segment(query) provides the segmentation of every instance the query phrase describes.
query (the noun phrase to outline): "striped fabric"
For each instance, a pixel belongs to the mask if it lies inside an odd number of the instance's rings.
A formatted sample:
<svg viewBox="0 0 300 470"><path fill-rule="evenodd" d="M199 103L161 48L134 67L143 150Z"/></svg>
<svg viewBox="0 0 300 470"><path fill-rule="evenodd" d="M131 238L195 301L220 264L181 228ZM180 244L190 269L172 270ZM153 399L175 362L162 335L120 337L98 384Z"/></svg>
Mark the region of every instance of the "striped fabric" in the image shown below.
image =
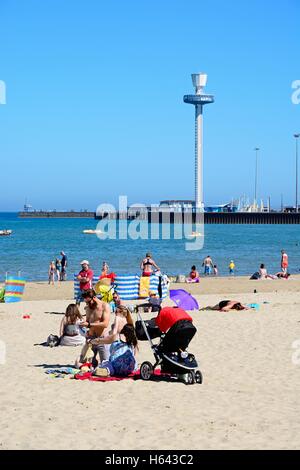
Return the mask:
<svg viewBox="0 0 300 470"><path fill-rule="evenodd" d="M118 275L115 280L115 290L119 295L122 300L135 300L139 298L139 291L140 275ZM150 278L150 290L158 294L159 277L153 274ZM76 299L80 292L79 286L79 282L77 279L77 274L74 274L74 298ZM168 294L168 287L163 282L162 289L162 298L166 298ZM93 285L99 281L99 276L93 276Z"/></svg>
<svg viewBox="0 0 300 470"><path fill-rule="evenodd" d="M25 287L25 279L22 278L17 276L8 276L5 283L5 298L4 296L5 303L20 302L23 295Z"/></svg>
<svg viewBox="0 0 300 470"><path fill-rule="evenodd" d="M137 275L120 275L116 277L115 282L115 289L119 295L122 300L135 300L139 298L139 276Z"/></svg>
<svg viewBox="0 0 300 470"><path fill-rule="evenodd" d="M139 298L139 293L140 275L118 275L115 280L115 290L119 293L121 300L135 300ZM150 290L158 294L159 277L155 275L150 275ZM168 290L167 286L163 284L162 287L162 298L166 298L168 294Z"/></svg>

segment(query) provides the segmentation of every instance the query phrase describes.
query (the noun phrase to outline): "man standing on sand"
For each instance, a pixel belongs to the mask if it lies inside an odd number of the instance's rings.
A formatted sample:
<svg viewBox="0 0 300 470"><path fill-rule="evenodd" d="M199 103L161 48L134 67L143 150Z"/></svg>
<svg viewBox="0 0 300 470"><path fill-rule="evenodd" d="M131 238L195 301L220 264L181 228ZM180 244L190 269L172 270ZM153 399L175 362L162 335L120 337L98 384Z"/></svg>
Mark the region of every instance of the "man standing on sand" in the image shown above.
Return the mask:
<svg viewBox="0 0 300 470"><path fill-rule="evenodd" d="M87 289L82 295L83 298L86 304L85 310L86 312L86 321L79 325L90 329L87 335L87 339L88 341L93 339L106 337L109 333L110 313L110 308L109 304L98 299L94 290L92 289ZM109 359L109 352L110 344L101 344L99 345L93 345L93 350L96 357L99 352L100 362Z"/></svg>
<svg viewBox="0 0 300 470"><path fill-rule="evenodd" d="M287 274L288 266L288 256L285 250L281 250L281 268L283 273L286 274Z"/></svg>
<svg viewBox="0 0 300 470"><path fill-rule="evenodd" d="M66 279L66 273L67 261L67 257L66 255L62 250L61 253L60 253L62 257L61 262L61 270L60 279L61 281L65 281Z"/></svg>
<svg viewBox="0 0 300 470"><path fill-rule="evenodd" d="M92 285L94 273L93 272L89 265L89 261L85 260L84 260L80 263L82 268L77 277L77 280L80 282L79 287L80 291L77 300L76 298L76 303L79 305L83 297L83 294L88 290L92 289Z"/></svg>
<svg viewBox="0 0 300 470"><path fill-rule="evenodd" d="M208 255L203 261L202 266L204 266L204 275L207 276L211 274L213 267L214 266L212 260L210 256Z"/></svg>

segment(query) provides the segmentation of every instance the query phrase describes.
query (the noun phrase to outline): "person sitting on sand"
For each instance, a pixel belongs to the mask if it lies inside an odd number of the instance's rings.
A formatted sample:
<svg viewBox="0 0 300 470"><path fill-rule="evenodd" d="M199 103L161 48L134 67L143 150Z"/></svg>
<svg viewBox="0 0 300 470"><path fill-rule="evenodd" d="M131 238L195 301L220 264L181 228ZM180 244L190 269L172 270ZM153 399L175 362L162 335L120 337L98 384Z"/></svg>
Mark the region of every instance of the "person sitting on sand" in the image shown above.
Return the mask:
<svg viewBox="0 0 300 470"><path fill-rule="evenodd" d="M260 279L275 279L277 278L275 274L274 276L267 273L267 270L264 264L261 264L260 266L259 273Z"/></svg>
<svg viewBox="0 0 300 470"><path fill-rule="evenodd" d="M124 302L120 299L120 295L115 291L112 295L113 299L113 310L115 311L118 307L119 306L124 305Z"/></svg>
<svg viewBox="0 0 300 470"><path fill-rule="evenodd" d="M115 334L107 337L103 340L108 344L111 344L109 359L102 362L100 366L95 371L95 375L104 377L111 376L120 376L125 377L137 369L137 363L135 357L138 347L138 343L133 324L126 323L119 334Z"/></svg>
<svg viewBox="0 0 300 470"><path fill-rule="evenodd" d="M83 298L86 304L85 310L86 312L86 321L82 322L79 326L90 328L86 337L88 340L99 338L103 338L107 336L109 332L110 313L110 309L109 304L98 299L94 290L93 289L89 289L82 294ZM105 344L101 344L99 345L93 346L94 356L95 363L97 359L97 355L99 352L100 362L107 360L109 356L109 350ZM79 358L76 362L77 367L81 362Z"/></svg>
<svg viewBox="0 0 300 470"><path fill-rule="evenodd" d="M82 320L82 317L78 308L77 304L69 304L66 310L66 312L61 322L59 335L60 337L60 346L73 346L84 345L86 341L85 335L83 330L79 326Z"/></svg>
<svg viewBox="0 0 300 470"><path fill-rule="evenodd" d="M149 298L147 303L145 303L138 305L138 308L142 308L147 311L150 312L159 312L161 307L162 300L154 291L150 291L149 294Z"/></svg>
<svg viewBox="0 0 300 470"><path fill-rule="evenodd" d="M153 272L153 267L156 271L160 271L160 269L152 258L151 255L152 254L148 252L146 255L146 256L142 261L140 267L142 271L142 276L151 276Z"/></svg>
<svg viewBox="0 0 300 470"><path fill-rule="evenodd" d="M200 279L200 277L199 273L196 268L197 267L193 265L191 269L191 271L188 278L186 280L187 283L199 283Z"/></svg>
<svg viewBox="0 0 300 470"><path fill-rule="evenodd" d="M108 335L103 338L98 338L90 340L90 343L95 346L102 344L111 344L115 340L115 336L118 336L125 325L127 324L134 325L131 313L127 307L123 305L119 305L116 310L114 322L112 323L110 331Z"/></svg>
<svg viewBox="0 0 300 470"><path fill-rule="evenodd" d="M217 310L223 312L227 312L231 310L247 310L250 308L246 306L241 304L241 302L234 300L224 300L222 301L221 301L216 305L212 307L207 307L203 310Z"/></svg>

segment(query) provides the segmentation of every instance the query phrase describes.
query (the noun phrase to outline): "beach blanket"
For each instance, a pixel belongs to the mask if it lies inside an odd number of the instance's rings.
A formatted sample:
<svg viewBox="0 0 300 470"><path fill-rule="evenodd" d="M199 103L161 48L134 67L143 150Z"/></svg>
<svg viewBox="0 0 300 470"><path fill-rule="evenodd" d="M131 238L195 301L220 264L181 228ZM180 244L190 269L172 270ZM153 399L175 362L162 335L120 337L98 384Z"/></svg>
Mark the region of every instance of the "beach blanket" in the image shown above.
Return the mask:
<svg viewBox="0 0 300 470"><path fill-rule="evenodd" d="M21 300L24 292L25 286L25 279L22 278L18 276L8 276L5 282L5 293L4 297L5 303L9 303L22 301Z"/></svg>
<svg viewBox="0 0 300 470"><path fill-rule="evenodd" d="M141 298L145 298L149 297L150 285L150 277L142 277L140 278L139 293L139 297Z"/></svg>
<svg viewBox="0 0 300 470"><path fill-rule="evenodd" d="M93 376L91 372L79 373L74 376L75 379L80 380L85 380L101 382L121 381L126 379L137 380L141 379L139 370L138 370L125 377L121 377L113 376L105 377ZM159 369L154 371L154 377L160 378L169 377L169 374L162 373Z"/></svg>

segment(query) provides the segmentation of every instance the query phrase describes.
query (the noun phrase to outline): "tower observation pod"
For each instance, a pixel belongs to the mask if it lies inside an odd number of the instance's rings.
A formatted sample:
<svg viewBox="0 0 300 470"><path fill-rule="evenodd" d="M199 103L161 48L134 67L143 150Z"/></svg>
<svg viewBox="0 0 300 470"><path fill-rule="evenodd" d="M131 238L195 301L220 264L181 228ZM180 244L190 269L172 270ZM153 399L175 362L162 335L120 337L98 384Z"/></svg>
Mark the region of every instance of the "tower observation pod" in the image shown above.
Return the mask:
<svg viewBox="0 0 300 470"><path fill-rule="evenodd" d="M195 106L195 204L196 210L203 212L204 211L203 190L203 106L214 102L214 96L205 94L204 91L207 81L207 75L204 73L200 73L192 75L193 86L195 87L195 95L185 95L183 99L185 103L191 104Z"/></svg>

